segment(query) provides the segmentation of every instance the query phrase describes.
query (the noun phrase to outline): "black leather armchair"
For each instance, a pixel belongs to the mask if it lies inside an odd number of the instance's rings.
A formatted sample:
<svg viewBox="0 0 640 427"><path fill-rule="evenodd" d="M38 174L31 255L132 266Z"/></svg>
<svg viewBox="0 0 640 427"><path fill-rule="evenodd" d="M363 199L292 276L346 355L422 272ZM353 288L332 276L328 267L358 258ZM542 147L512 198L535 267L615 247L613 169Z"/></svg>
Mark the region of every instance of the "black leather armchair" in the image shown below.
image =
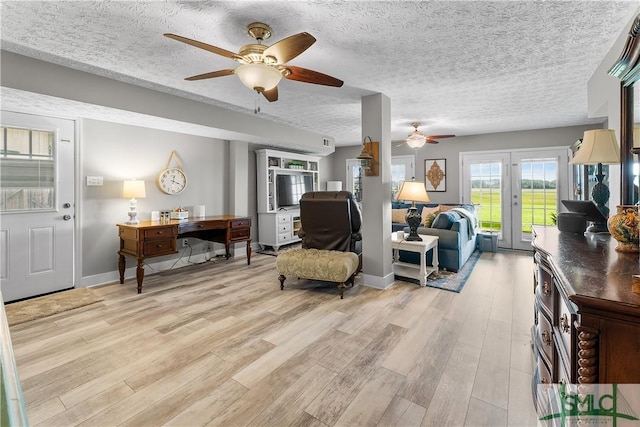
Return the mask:
<svg viewBox="0 0 640 427"><path fill-rule="evenodd" d="M306 249L316 249L333 250L356 253L360 259L358 271L361 271L362 261L361 229L362 218L360 209L352 193L345 191L319 191L304 193L300 201L300 210L301 228L297 234L302 240L302 247Z"/></svg>

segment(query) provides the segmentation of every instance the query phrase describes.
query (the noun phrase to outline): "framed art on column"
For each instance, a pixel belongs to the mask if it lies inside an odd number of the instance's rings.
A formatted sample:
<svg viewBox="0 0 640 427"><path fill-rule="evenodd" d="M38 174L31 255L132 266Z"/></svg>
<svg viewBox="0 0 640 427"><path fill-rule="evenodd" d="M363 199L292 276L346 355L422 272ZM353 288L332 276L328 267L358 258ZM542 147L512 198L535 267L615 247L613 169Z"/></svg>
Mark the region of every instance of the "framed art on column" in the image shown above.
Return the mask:
<svg viewBox="0 0 640 427"><path fill-rule="evenodd" d="M446 192L446 159L425 159L425 184L427 192Z"/></svg>

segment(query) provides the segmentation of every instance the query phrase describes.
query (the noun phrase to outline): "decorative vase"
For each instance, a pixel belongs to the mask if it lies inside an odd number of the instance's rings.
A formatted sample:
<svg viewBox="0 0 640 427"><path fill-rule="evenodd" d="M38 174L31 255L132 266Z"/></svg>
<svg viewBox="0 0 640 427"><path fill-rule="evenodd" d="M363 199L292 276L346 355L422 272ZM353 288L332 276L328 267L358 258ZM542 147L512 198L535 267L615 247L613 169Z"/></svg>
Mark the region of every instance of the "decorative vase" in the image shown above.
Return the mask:
<svg viewBox="0 0 640 427"><path fill-rule="evenodd" d="M640 252L640 246L639 231L638 224L639 226L638 206L634 205L619 205L617 208L617 213L609 218L607 225L612 236L619 242L615 250L621 252Z"/></svg>

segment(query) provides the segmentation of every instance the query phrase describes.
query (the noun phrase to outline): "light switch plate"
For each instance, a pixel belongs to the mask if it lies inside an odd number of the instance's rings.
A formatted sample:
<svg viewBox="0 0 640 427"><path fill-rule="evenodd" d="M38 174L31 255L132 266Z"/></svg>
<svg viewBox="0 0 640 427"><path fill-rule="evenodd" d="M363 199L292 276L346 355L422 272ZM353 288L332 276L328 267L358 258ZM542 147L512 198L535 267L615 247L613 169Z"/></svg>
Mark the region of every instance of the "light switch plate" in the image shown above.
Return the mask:
<svg viewBox="0 0 640 427"><path fill-rule="evenodd" d="M103 177L101 176L87 176L86 179L86 185L89 186L102 186L103 184Z"/></svg>

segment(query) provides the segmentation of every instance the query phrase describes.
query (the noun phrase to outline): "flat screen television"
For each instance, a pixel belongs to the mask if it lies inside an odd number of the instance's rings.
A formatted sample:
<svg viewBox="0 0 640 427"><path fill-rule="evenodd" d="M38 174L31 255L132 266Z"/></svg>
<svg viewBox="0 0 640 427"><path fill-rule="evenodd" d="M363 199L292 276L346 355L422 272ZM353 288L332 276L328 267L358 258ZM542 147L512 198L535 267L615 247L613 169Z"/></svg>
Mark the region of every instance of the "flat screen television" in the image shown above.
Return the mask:
<svg viewBox="0 0 640 427"><path fill-rule="evenodd" d="M313 176L309 175L277 175L276 180L276 185L277 201L278 207L297 206L301 198L304 193L313 191Z"/></svg>

